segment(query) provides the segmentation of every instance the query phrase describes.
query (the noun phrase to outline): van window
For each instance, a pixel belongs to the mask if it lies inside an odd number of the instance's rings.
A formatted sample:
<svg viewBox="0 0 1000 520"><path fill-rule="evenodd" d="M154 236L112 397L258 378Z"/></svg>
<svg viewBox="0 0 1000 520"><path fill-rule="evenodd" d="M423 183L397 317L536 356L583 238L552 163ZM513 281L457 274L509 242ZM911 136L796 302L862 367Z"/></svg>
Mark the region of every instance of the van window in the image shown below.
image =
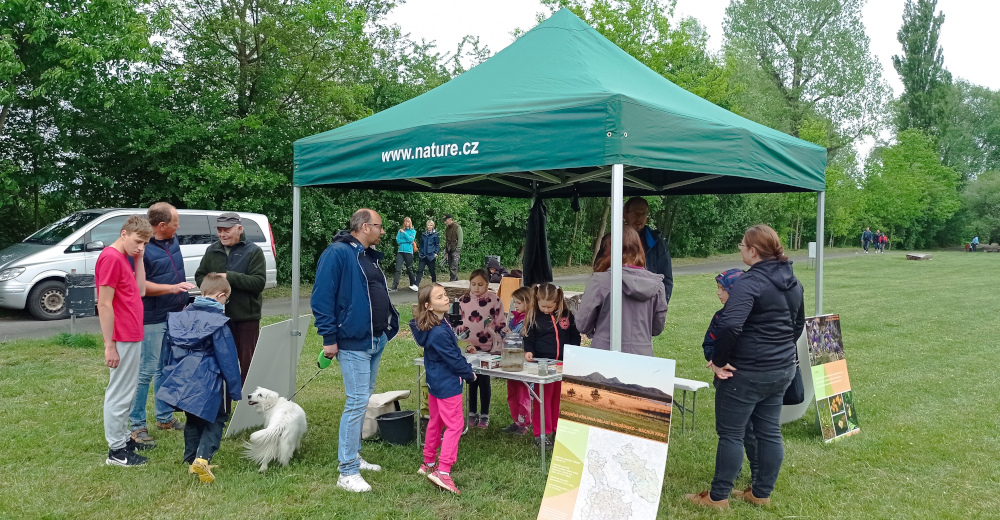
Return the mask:
<svg viewBox="0 0 1000 520"><path fill-rule="evenodd" d="M89 242L98 241L102 241L106 247L111 245L120 235L122 227L130 215L123 215L110 218L96 225L90 232Z"/></svg>
<svg viewBox="0 0 1000 520"><path fill-rule="evenodd" d="M217 240L217 235L209 225L208 217L204 215L181 214L179 217L179 228L177 234L180 245L209 244Z"/></svg>
<svg viewBox="0 0 1000 520"><path fill-rule="evenodd" d="M93 212L78 212L67 216L35 233L23 241L27 243L33 243L47 245L54 245L80 229L85 225L101 215L101 213Z"/></svg>
<svg viewBox="0 0 1000 520"><path fill-rule="evenodd" d="M243 218L242 221L244 229L244 233L248 242L266 242L267 240L259 225L254 221L248 218Z"/></svg>

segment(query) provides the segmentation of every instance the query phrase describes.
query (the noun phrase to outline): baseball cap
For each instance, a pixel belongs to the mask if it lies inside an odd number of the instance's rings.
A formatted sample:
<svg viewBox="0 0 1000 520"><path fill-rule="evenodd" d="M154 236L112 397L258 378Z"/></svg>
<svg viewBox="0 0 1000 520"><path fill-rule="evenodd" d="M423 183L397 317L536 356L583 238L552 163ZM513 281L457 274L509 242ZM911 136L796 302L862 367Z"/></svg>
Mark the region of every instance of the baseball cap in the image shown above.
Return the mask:
<svg viewBox="0 0 1000 520"><path fill-rule="evenodd" d="M241 220L240 216L236 213L232 212L227 212L222 214L217 217L217 227L228 228L236 225L241 224Z"/></svg>

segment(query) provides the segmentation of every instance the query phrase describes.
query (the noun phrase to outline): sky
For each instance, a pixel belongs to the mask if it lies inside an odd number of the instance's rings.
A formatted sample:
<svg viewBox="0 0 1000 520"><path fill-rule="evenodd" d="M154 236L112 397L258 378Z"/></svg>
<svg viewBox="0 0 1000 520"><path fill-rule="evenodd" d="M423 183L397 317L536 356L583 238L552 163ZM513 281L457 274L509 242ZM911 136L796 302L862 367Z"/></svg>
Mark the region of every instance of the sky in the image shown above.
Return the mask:
<svg viewBox="0 0 1000 520"><path fill-rule="evenodd" d="M495 53L513 42L511 31L517 28L526 30L536 26L536 12L548 11L536 0L408 0L388 15L389 22L397 24L414 39L434 40L441 51L453 51L464 35L475 35ZM945 64L953 76L1000 91L1000 60L993 53L997 22L1000 18L1000 2L993 0L939 0L938 9L946 13L940 43L944 52ZM902 21L904 0L869 0L863 11L863 21L867 29L872 51L882 65L884 76L898 97L903 88L892 66L891 57L902 50L895 36ZM685 16L694 16L708 29L710 48L718 50L722 43L722 23L729 0L676 0L675 19Z"/></svg>

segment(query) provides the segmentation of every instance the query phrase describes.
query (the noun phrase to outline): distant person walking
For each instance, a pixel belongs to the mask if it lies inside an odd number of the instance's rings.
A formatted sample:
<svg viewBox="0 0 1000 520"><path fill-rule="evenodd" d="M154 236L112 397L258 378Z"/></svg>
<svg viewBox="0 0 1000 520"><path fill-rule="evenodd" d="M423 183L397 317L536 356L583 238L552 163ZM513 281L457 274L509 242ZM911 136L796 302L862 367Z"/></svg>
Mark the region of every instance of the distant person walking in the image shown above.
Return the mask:
<svg viewBox="0 0 1000 520"><path fill-rule="evenodd" d="M436 283L436 259L440 251L440 238L438 233L435 228L435 224L433 220L426 221L426 229L421 235L418 253L419 257L419 262L416 285L419 286L422 278L425 265L429 268L432 283Z"/></svg>
<svg viewBox="0 0 1000 520"><path fill-rule="evenodd" d="M445 236L446 240L445 250L446 256L446 260L449 270L450 281L457 281L460 258L463 245L464 235L461 226L453 219L451 215L446 214L444 219L446 224Z"/></svg>
<svg viewBox="0 0 1000 520"><path fill-rule="evenodd" d="M861 237L862 241L862 245L866 255L869 251L869 247L873 240L873 234L870 229L870 227L866 227L865 231L863 232Z"/></svg>
<svg viewBox="0 0 1000 520"><path fill-rule="evenodd" d="M396 256L396 267L393 285L391 291L397 290L401 272L405 264L409 281L409 288L414 291L418 290L413 267L413 252L416 235L416 231L409 216L403 219L403 226L398 231L396 237L396 241L398 245L398 250Z"/></svg>
<svg viewBox="0 0 1000 520"><path fill-rule="evenodd" d="M979 241L978 236L976 236L972 239L971 246L971 252L976 252Z"/></svg>
<svg viewBox="0 0 1000 520"><path fill-rule="evenodd" d="M228 324L235 341L241 370L241 385L245 382L259 336L262 310L262 294L266 281L266 265L263 251L253 242L246 239L240 217L237 213L227 212L217 216L216 223L219 240L209 245L195 274L196 283L201 286L207 274L215 272L223 275L231 286L231 294L225 306L225 314L230 320Z"/></svg>

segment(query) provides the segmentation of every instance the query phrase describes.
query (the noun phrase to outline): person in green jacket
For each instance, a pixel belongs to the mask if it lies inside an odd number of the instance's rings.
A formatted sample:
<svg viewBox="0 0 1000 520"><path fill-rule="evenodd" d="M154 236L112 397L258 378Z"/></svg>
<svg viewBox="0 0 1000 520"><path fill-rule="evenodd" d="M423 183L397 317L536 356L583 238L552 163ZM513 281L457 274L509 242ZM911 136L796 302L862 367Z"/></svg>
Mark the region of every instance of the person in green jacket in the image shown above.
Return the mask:
<svg viewBox="0 0 1000 520"><path fill-rule="evenodd" d="M231 286L232 292L225 309L225 315L231 319L228 323L236 344L241 374L241 383L245 383L247 375L259 336L262 305L262 294L266 280L266 265L263 251L255 244L246 240L238 213L228 212L217 216L217 230L219 239L208 247L195 274L196 283L200 286L206 275L210 273L219 273L225 277Z"/></svg>

